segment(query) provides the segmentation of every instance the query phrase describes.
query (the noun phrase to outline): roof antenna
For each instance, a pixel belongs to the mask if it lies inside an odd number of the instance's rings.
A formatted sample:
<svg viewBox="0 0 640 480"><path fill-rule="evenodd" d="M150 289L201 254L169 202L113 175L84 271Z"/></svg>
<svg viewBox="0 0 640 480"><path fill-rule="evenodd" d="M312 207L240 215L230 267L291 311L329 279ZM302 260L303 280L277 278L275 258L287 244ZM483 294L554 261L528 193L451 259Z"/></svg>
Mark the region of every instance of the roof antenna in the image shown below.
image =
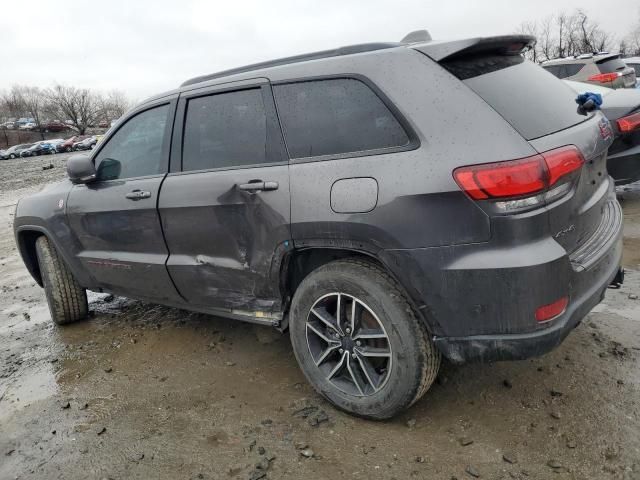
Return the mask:
<svg viewBox="0 0 640 480"><path fill-rule="evenodd" d="M432 37L426 29L422 29L424 30L419 30L413 31L406 35L401 41L401 43L410 43L427 42L432 40Z"/></svg>

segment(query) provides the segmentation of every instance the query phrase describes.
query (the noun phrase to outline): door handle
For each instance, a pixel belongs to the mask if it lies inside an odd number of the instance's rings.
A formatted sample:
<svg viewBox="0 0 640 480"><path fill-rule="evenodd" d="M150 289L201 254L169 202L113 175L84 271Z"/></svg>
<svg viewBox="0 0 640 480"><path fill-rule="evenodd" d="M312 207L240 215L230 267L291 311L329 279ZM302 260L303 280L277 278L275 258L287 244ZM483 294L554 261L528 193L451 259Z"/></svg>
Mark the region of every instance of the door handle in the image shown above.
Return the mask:
<svg viewBox="0 0 640 480"><path fill-rule="evenodd" d="M251 192L268 191L277 190L279 187L279 183L275 181L264 181L259 180L255 181L250 181L252 182L237 185L240 190Z"/></svg>
<svg viewBox="0 0 640 480"><path fill-rule="evenodd" d="M151 192L147 191L141 191L143 190L136 189L126 194L125 196L127 199L136 200L148 198L152 197L151 196Z"/></svg>

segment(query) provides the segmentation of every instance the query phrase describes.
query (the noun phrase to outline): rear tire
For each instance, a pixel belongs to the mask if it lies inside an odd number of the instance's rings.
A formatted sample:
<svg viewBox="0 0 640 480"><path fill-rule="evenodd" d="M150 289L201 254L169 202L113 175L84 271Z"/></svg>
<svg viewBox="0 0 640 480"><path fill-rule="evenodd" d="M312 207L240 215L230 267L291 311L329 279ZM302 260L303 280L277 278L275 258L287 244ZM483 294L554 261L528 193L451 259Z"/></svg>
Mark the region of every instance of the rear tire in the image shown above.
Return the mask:
<svg viewBox="0 0 640 480"><path fill-rule="evenodd" d="M86 290L80 286L67 266L54 247L44 235L36 240L36 250L42 278L48 304L52 319L58 325L68 324L86 318L88 311L88 306Z"/></svg>
<svg viewBox="0 0 640 480"><path fill-rule="evenodd" d="M413 404L426 392L435 379L441 362L441 355L397 284L384 270L371 262L350 259L331 262L315 270L302 281L293 297L290 314L290 336L296 358L309 383L322 395L339 409L361 417L380 420L392 417ZM337 304L341 307L338 321Z"/></svg>

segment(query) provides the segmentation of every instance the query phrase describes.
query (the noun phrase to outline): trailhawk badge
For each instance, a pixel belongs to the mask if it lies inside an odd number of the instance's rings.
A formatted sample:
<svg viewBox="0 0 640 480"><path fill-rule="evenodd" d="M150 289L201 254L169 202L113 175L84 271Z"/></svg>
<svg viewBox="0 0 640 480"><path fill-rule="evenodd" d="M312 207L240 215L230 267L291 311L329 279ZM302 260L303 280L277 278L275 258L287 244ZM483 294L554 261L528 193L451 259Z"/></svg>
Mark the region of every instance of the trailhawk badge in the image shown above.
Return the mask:
<svg viewBox="0 0 640 480"><path fill-rule="evenodd" d="M600 133L603 139L607 140L613 137L613 129L612 131L611 125L608 119L603 117L600 121L598 125L599 125Z"/></svg>

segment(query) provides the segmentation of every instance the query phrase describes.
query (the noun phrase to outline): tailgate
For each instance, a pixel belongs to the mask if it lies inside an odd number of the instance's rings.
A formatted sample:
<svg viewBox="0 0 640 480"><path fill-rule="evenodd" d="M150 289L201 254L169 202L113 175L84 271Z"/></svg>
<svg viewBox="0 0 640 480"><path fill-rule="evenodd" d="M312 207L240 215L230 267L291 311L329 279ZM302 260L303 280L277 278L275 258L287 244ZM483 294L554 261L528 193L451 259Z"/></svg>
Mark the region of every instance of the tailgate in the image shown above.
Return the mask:
<svg viewBox="0 0 640 480"><path fill-rule="evenodd" d="M566 130L542 137L530 142L537 151L542 152L561 146L572 144L577 146L586 160L573 193L549 205L549 217L550 231L555 240L569 253L573 252L585 242L598 228L605 212L610 186L610 179L606 169L607 150L612 140L610 126L604 115L598 114L589 120Z"/></svg>
<svg viewBox="0 0 640 480"><path fill-rule="evenodd" d="M528 45L528 37L509 36L440 43L430 43L416 48L432 58L460 80L506 120L510 125L540 153L569 145L575 145L583 155L585 162L571 191L555 200L548 200L547 213L551 233L555 239L568 253L572 253L598 229L602 219L611 185L606 168L607 150L613 139L610 123L601 113L589 113L579 112L575 100L577 95L569 86L539 66L525 59L518 52L518 48ZM602 61L600 67L618 69L619 58L607 58Z"/></svg>

